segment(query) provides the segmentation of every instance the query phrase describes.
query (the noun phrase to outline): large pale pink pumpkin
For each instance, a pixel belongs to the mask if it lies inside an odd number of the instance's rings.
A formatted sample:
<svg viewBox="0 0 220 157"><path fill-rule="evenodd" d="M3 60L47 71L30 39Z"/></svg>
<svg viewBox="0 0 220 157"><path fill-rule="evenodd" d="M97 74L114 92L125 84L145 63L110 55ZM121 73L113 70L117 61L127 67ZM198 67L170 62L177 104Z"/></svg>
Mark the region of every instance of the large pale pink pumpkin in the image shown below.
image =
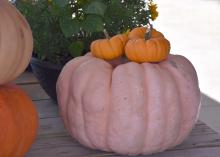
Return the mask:
<svg viewBox="0 0 220 157"><path fill-rule="evenodd" d="M27 22L24 17L20 14L16 8L7 1L9 0L0 0L0 84L3 84L13 80L24 71L28 64L30 60L32 54L33 46L33 42L32 33L30 28Z"/></svg>
<svg viewBox="0 0 220 157"><path fill-rule="evenodd" d="M177 55L169 55L167 60L157 64L147 63L140 64L132 62L124 63L122 59L111 64L118 64L113 66L108 62L88 55L76 58L66 64L59 77L57 84L57 92L60 112L66 127L71 135L82 144L93 149L116 152L116 153L133 155L138 154L149 154L166 150L179 144L185 139L192 129L198 117L198 113L200 105L200 93L196 71L193 66L185 57Z"/></svg>

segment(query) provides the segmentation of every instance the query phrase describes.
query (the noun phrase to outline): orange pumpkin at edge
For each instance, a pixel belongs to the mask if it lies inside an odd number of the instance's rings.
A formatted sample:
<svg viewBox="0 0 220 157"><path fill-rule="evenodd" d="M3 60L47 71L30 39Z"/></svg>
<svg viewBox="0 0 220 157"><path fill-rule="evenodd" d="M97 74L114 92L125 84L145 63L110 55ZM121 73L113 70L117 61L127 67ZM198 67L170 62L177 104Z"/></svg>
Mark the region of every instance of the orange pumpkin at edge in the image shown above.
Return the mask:
<svg viewBox="0 0 220 157"><path fill-rule="evenodd" d="M21 90L18 86L10 84L5 85L1 85L0 88L0 157L22 157L26 154L36 137L38 128L38 115L36 109L33 104L30 98L26 94L25 92Z"/></svg>

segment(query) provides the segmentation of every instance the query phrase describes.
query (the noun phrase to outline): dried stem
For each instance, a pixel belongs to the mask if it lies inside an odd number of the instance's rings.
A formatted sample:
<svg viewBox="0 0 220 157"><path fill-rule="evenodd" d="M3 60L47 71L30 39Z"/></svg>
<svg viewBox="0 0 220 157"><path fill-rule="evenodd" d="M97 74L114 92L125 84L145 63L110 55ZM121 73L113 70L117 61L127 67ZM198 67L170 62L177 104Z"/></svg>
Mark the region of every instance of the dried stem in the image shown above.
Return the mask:
<svg viewBox="0 0 220 157"><path fill-rule="evenodd" d="M106 29L104 29L103 32L106 38L106 39L110 39L110 37Z"/></svg>
<svg viewBox="0 0 220 157"><path fill-rule="evenodd" d="M153 25L149 23L148 26L148 27L145 34L145 40L148 40L152 38L152 35Z"/></svg>

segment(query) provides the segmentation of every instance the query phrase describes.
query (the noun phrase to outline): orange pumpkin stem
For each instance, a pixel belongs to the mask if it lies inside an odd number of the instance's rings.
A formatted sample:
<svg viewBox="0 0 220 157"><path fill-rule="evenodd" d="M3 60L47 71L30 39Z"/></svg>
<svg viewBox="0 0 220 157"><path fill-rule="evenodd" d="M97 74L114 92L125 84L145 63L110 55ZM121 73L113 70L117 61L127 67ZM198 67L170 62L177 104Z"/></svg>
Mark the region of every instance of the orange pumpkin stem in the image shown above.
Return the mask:
<svg viewBox="0 0 220 157"><path fill-rule="evenodd" d="M149 27L148 26L147 30L145 34L145 40L147 40L151 39L152 35L153 25L149 23L149 26L148 24Z"/></svg>
<svg viewBox="0 0 220 157"><path fill-rule="evenodd" d="M106 39L110 39L110 37L106 29L104 29L103 32L106 38Z"/></svg>

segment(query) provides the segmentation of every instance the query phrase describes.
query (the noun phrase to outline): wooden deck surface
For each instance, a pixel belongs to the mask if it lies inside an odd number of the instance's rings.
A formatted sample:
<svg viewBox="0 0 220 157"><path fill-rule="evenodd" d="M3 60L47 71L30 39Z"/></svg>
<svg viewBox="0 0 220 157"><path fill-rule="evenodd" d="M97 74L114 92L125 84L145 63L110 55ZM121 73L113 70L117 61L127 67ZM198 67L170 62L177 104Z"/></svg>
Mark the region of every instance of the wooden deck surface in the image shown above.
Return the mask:
<svg viewBox="0 0 220 157"><path fill-rule="evenodd" d="M57 105L52 102L40 86L37 80L33 77L32 73L25 73L15 81L20 87L21 87L30 95L36 106L39 113L40 122L40 126L37 139L30 150L25 157L117 157L121 156L113 153L103 152L89 149L81 145L69 136L65 130L62 122L59 116L58 111ZM147 157L220 157L220 136L206 125L202 122L198 122L188 138L186 139L184 143L178 146L173 149L160 153L152 155L144 156Z"/></svg>

